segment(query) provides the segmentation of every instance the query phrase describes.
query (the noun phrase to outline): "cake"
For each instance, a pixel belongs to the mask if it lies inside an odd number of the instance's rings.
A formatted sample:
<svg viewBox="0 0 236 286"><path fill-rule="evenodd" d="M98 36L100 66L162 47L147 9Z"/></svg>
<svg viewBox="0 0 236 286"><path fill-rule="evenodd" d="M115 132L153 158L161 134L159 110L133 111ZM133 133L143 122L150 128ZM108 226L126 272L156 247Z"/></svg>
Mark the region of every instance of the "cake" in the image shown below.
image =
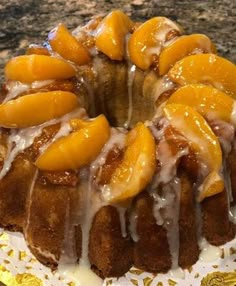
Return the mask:
<svg viewBox="0 0 236 286"><path fill-rule="evenodd" d="M1 133L0 148L1 167L0 178L0 224L4 229L22 232L31 251L40 262L56 270L59 264L76 263L92 268L100 277L120 277L133 266L152 273L165 273L171 269L191 267L199 258L202 239L217 247L235 238L235 227L236 181L234 175L236 169L235 124L236 68L234 64L216 54L216 48L209 38L202 34L184 35L181 27L165 17L155 17L143 23L134 22L121 11L116 10L104 17L96 17L84 26L79 27L71 33L62 23L49 33L48 38L42 45L31 45L24 55L13 58L5 66L5 80L1 93L0 118Z"/></svg>

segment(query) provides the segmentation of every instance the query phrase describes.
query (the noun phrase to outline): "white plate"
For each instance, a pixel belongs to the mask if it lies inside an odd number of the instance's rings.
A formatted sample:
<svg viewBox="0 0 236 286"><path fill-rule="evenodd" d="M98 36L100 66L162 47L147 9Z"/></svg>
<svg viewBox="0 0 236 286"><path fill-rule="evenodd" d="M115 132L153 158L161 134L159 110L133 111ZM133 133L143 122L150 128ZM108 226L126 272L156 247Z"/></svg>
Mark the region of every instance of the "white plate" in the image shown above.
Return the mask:
<svg viewBox="0 0 236 286"><path fill-rule="evenodd" d="M221 258L219 258L213 262L202 262L200 261L190 269L177 273L160 274L156 276L152 275L152 274L133 269L124 276L119 279L108 279L103 282L103 286L176 286L236 286L236 238L222 247L220 248ZM50 269L41 264L32 256L25 243L23 236L17 233L11 233L0 230L0 281L9 286L25 285L34 286L39 286L43 285L48 286L70 286L74 285L83 286L97 286L95 285L80 285L77 283L73 284L73 278L69 276L65 277L59 272L52 273ZM183 278L177 278L181 276Z"/></svg>

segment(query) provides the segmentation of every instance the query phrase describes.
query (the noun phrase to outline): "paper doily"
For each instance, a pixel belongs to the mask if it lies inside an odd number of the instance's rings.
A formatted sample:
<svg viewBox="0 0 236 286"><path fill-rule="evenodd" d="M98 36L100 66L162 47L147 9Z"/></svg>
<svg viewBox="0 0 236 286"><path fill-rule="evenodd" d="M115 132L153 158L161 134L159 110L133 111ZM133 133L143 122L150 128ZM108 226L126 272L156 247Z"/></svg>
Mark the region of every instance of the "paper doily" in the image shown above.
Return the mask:
<svg viewBox="0 0 236 286"><path fill-rule="evenodd" d="M207 263L199 262L189 269L184 271L184 279L172 277L170 274L160 274L156 276L136 269L132 269L124 276L119 279L108 279L104 281L103 286L236 286L236 238L221 248L221 257L213 263ZM45 286L77 286L71 279L71 277L63 277L57 272L53 273L50 269L44 266L37 261L30 252L26 244L22 235L18 233L11 233L0 230L0 286L4 285L11 286ZM88 286L96 286L94 285L85 285Z"/></svg>

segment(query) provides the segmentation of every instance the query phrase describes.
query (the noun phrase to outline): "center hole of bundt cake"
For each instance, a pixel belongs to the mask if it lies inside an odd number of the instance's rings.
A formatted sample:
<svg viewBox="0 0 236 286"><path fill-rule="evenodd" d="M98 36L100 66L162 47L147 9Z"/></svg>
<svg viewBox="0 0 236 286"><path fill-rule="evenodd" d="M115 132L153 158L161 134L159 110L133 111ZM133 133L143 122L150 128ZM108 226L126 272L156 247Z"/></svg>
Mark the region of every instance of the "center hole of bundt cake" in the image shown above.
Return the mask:
<svg viewBox="0 0 236 286"><path fill-rule="evenodd" d="M86 83L86 91L88 98L87 108L90 118L103 113L107 118L112 126L117 127L122 127L131 128L138 122L151 119L155 113L155 106L153 98L155 83L157 80L157 76L153 71L145 72L139 69L135 65L131 65L125 61L119 62L110 60L105 56L95 57L93 61L93 68L95 71L95 79L93 83L88 86Z"/></svg>

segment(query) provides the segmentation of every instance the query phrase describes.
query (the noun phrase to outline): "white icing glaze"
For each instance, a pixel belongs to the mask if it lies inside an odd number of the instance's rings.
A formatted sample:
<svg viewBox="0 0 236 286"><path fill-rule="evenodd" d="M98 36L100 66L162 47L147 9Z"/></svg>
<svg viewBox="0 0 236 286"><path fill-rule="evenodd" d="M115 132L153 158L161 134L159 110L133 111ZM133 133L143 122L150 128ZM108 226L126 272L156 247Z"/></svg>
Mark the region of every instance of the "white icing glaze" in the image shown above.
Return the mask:
<svg viewBox="0 0 236 286"><path fill-rule="evenodd" d="M3 103L5 103L12 99L13 99L22 93L28 91L30 87L30 85L21 83L22 82L16 81L9 81L6 86L6 87L8 91L4 100L3 99Z"/></svg>
<svg viewBox="0 0 236 286"><path fill-rule="evenodd" d="M158 225L162 225L166 228L167 232L167 237L171 256L172 260L172 269L178 268L179 248L179 226L178 222L179 218L179 202L181 190L180 181L178 178L174 178L172 181L162 187L162 197L156 192L151 192L154 199L153 213L155 218Z"/></svg>
<svg viewBox="0 0 236 286"><path fill-rule="evenodd" d="M90 230L92 225L93 219L98 210L100 210L105 204L100 195L100 192L96 191L96 185L93 180L94 174L92 171L90 174L88 186L83 195L84 199L83 208L84 208L83 215L81 222L82 236L82 254L79 263L83 266L90 267L89 256L88 258L89 244L89 238Z"/></svg>
<svg viewBox="0 0 236 286"><path fill-rule="evenodd" d="M30 89L37 89L47 85L53 82L53 80L46 80L42 81L37 81L33 82L30 84L22 83L18 81L9 81L6 86L6 87L8 91L4 100L3 99L3 103L5 103L15 98L21 94L28 91Z"/></svg>
<svg viewBox="0 0 236 286"><path fill-rule="evenodd" d="M89 177L86 181L88 181L88 185L83 193L82 197L83 197L82 201L83 211L83 217L81 218L82 240L82 254L80 259L80 263L84 266L90 266L88 257L89 235L93 219L95 215L99 209L107 204L103 199L101 193L98 189L99 188L94 178L99 177L97 173L98 168L104 165L107 156L110 150L111 150L116 146L123 148L125 140L125 134L122 132L118 132L118 129L112 128L111 134L110 138L103 148L100 154L90 166ZM126 237L125 220L124 218L123 223L121 219L121 225L122 235ZM121 211L125 212L125 209Z"/></svg>
<svg viewBox="0 0 236 286"><path fill-rule="evenodd" d="M161 94L168 91L173 89L175 87L175 83L172 81L171 80L166 74L165 76L161 77L157 82L155 86L155 91L154 95L155 101L158 99Z"/></svg>
<svg viewBox="0 0 236 286"><path fill-rule="evenodd" d="M52 139L46 144L39 149L41 154L53 143L57 140L70 134L72 130L72 128L70 124L66 121L62 121L61 124L61 125L58 131Z"/></svg>
<svg viewBox="0 0 236 286"><path fill-rule="evenodd" d="M129 218L129 230L131 237L134 242L138 242L139 238L139 236L137 232L137 222L138 216L136 212L132 211Z"/></svg>
<svg viewBox="0 0 236 286"><path fill-rule="evenodd" d="M208 121L210 126L219 139L220 142L225 156L227 156L230 152L232 147L232 143L234 139L235 129L233 125L232 124L219 119L215 118L210 119L211 115L208 115Z"/></svg>
<svg viewBox="0 0 236 286"><path fill-rule="evenodd" d="M58 273L63 276L72 280L75 284L76 282L76 286L102 286L103 284L103 280L99 277L89 268L83 265L79 265L75 264L70 265L66 264L67 265L60 265L58 269Z"/></svg>
<svg viewBox="0 0 236 286"><path fill-rule="evenodd" d="M123 238L127 237L126 222L126 212L127 208L123 207L119 207L121 206L117 207L116 208L119 214L121 229L121 233Z"/></svg>
<svg viewBox="0 0 236 286"><path fill-rule="evenodd" d="M58 262L55 256L56 255L54 255L48 251L44 249L43 249L40 247L32 246L34 245L30 244L30 248L33 249L38 253L44 257L54 261L56 263Z"/></svg>
<svg viewBox="0 0 236 286"><path fill-rule="evenodd" d="M65 203L66 205L66 209L65 226L63 243L60 256L59 265L67 264L72 263L76 263L77 261L76 245L75 240L75 227L74 220L71 216L71 206L69 198L68 199Z"/></svg>
<svg viewBox="0 0 236 286"><path fill-rule="evenodd" d="M221 257L222 251L220 248L209 244L205 238L202 238L199 243L200 248L201 252L199 256L199 258L202 262L206 262L208 263L213 262L217 260Z"/></svg>
<svg viewBox="0 0 236 286"><path fill-rule="evenodd" d="M155 176L154 181L154 186L158 186L161 183L168 183L176 174L176 164L179 159L183 156L188 154L189 152L189 148L187 147L183 149L178 150L178 152L174 155L173 155L169 145L165 140L163 140L158 144L157 149L157 157L160 163L160 168L161 166L160 172Z"/></svg>
<svg viewBox="0 0 236 286"><path fill-rule="evenodd" d="M45 86L50 84L54 82L54 80L45 80L41 81L36 81L32 82L31 87L33 89L38 89Z"/></svg>
<svg viewBox="0 0 236 286"><path fill-rule="evenodd" d="M112 128L111 129L111 134L109 139L106 143L98 156L91 166L91 167L94 171L98 169L100 167L105 164L106 159L109 152L116 147L120 149L121 150L124 148L126 135L126 131L122 129ZM100 176L99 172L97 175L97 179L99 179L99 174Z"/></svg>
<svg viewBox="0 0 236 286"><path fill-rule="evenodd" d="M128 77L127 81L128 95L129 103L128 114L126 122L124 123L124 127L128 129L130 126L130 124L132 119L133 105L133 91L132 93L134 80L136 70L136 66L129 63L128 70Z"/></svg>
<svg viewBox="0 0 236 286"><path fill-rule="evenodd" d="M28 230L30 223L31 212L30 212L32 205L32 196L34 189L35 183L37 179L38 175L38 170L36 170L33 178L31 184L28 195L27 200L28 201L27 206L27 212L26 210L27 216L25 225L24 234L27 242L28 239L28 235L27 237L28 231Z"/></svg>
<svg viewBox="0 0 236 286"><path fill-rule="evenodd" d="M229 209L229 215L230 221L234 223L235 225L236 223L236 205L235 205Z"/></svg>
<svg viewBox="0 0 236 286"><path fill-rule="evenodd" d="M169 44L170 43L166 42L166 37L168 33L174 29L175 30L180 31L179 26L178 26L173 22L170 20L166 18L165 21L165 25L164 25L158 29L158 33L152 36L154 36L156 41L157 41L157 45L154 47L148 48L147 51L147 55L159 55L161 51L161 50L164 46Z"/></svg>
<svg viewBox="0 0 236 286"><path fill-rule="evenodd" d="M185 279L185 271L179 267L175 269L172 269L168 272L170 275L171 276L174 278L181 279Z"/></svg>

